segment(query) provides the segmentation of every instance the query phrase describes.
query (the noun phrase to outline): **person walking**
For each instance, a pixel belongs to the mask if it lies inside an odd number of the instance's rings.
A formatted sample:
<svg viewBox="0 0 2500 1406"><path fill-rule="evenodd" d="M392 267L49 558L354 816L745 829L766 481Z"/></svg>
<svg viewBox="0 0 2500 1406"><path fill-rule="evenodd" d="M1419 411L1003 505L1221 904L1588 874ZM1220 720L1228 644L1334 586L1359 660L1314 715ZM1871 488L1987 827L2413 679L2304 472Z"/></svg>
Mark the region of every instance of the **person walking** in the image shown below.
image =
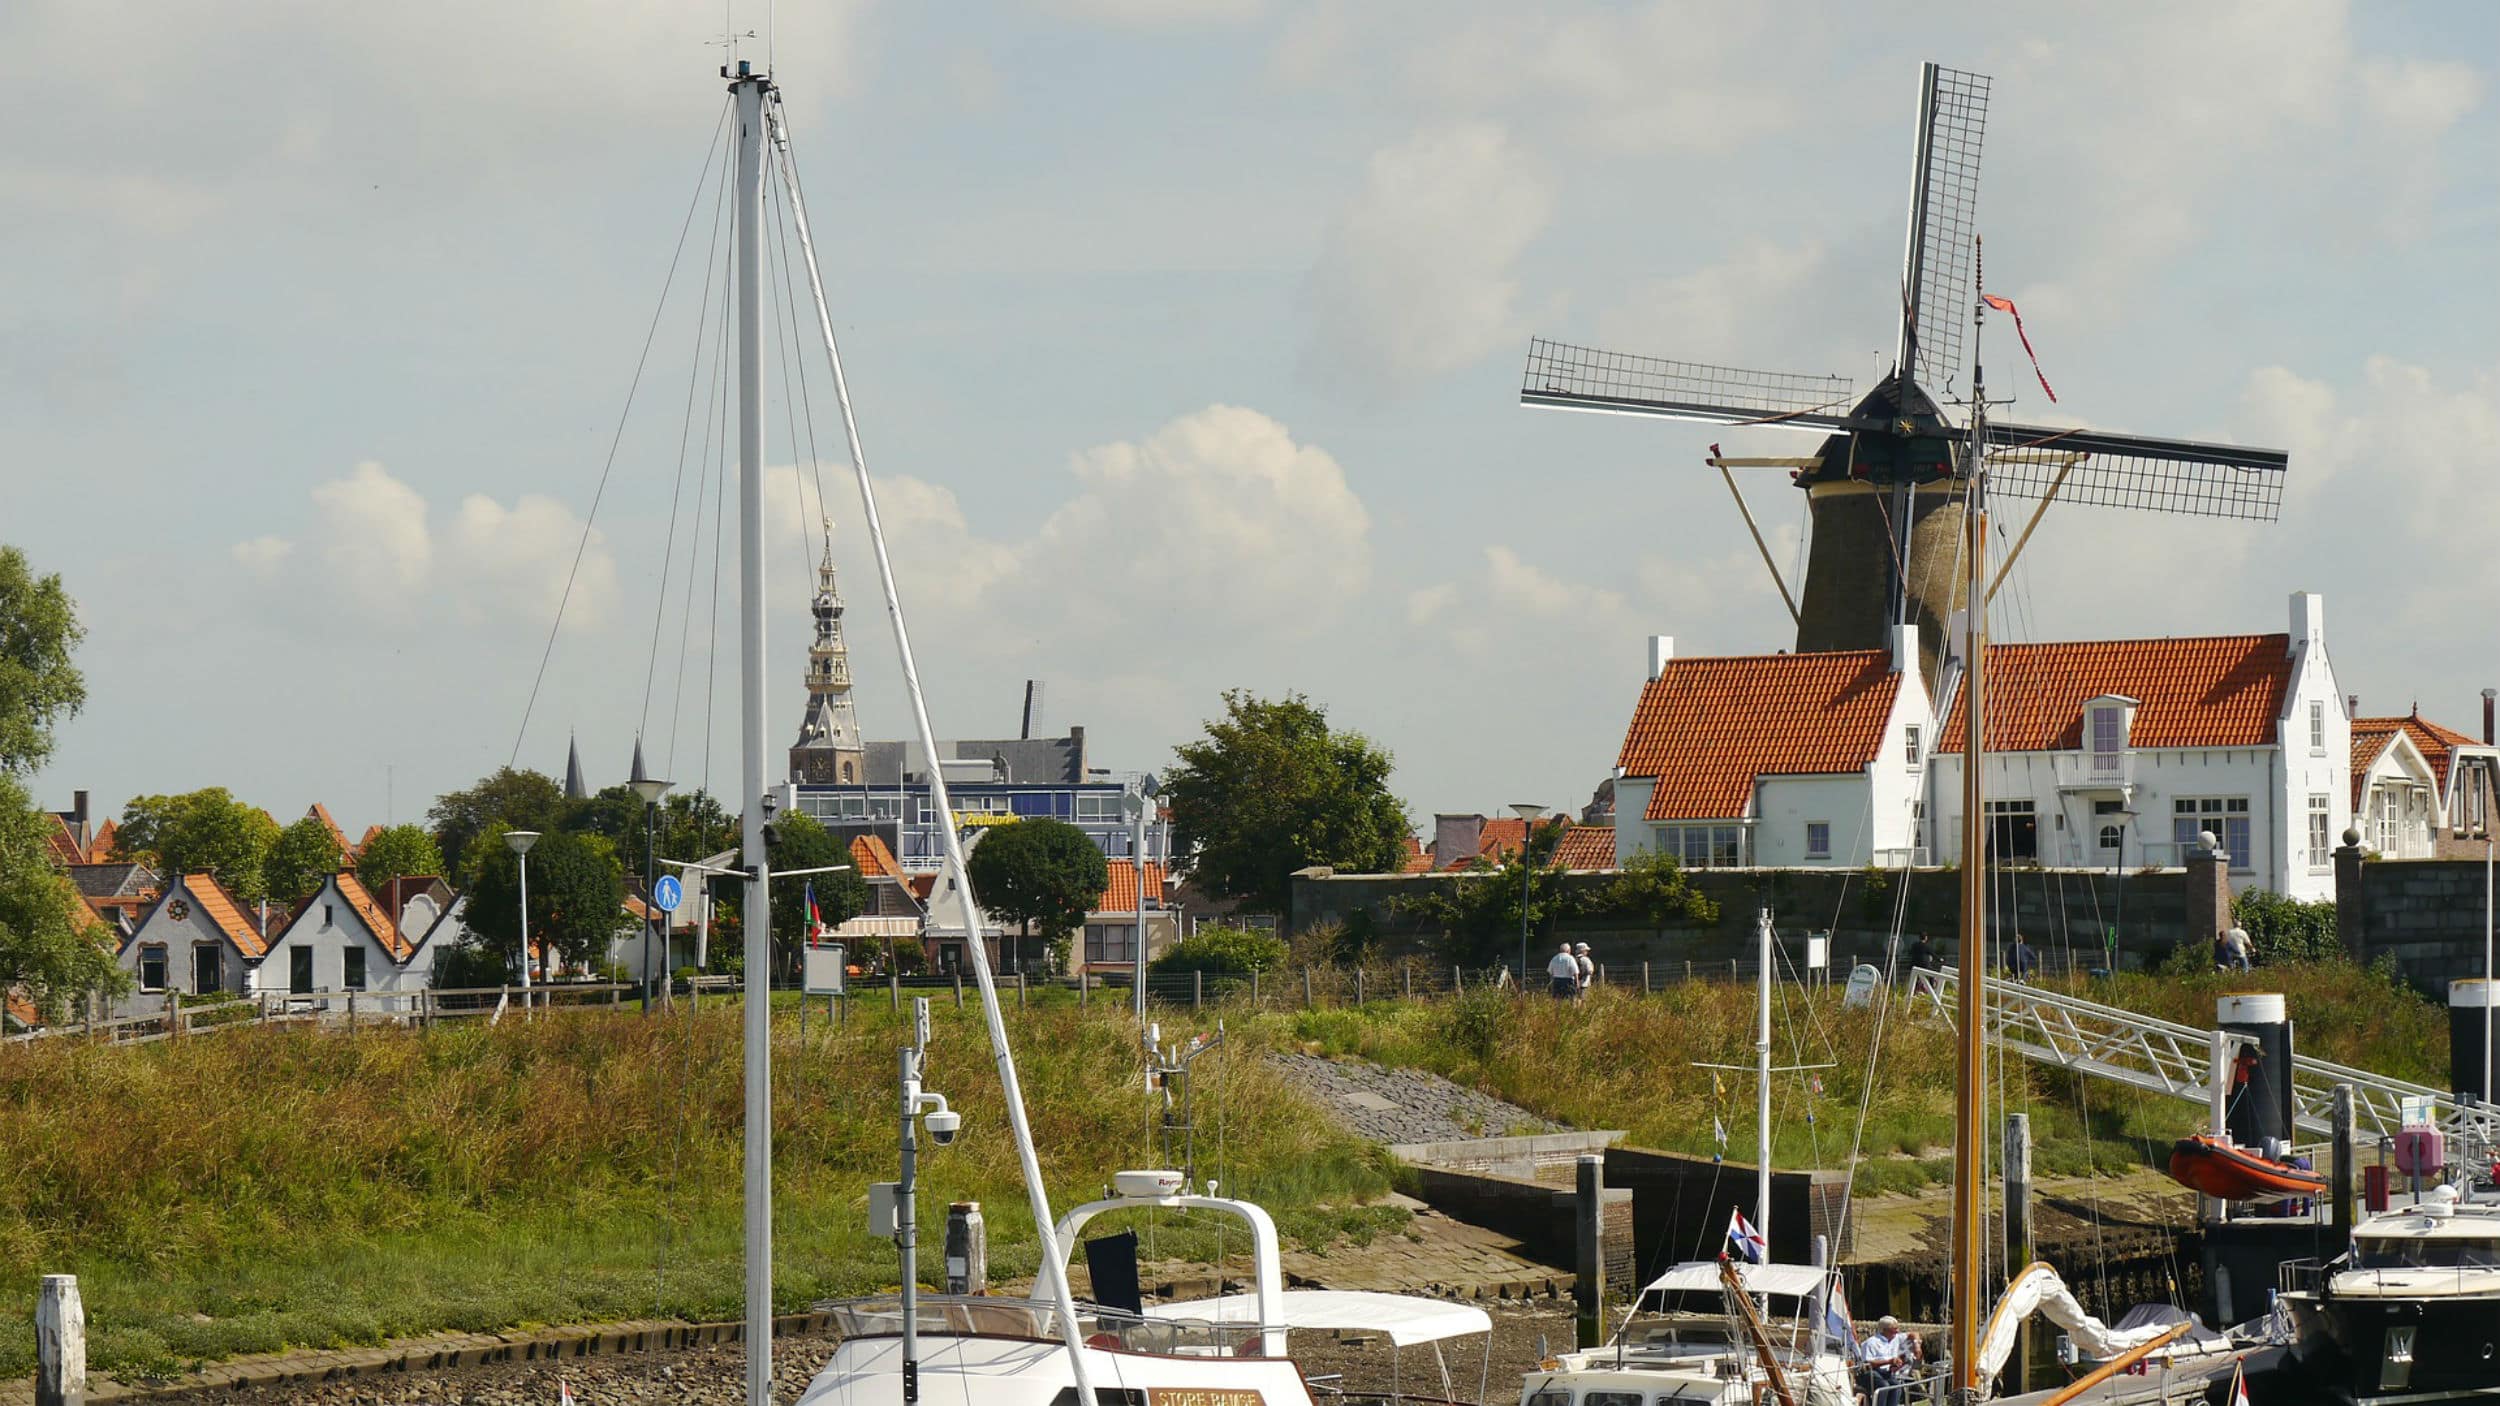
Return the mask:
<svg viewBox="0 0 2500 1406"><path fill-rule="evenodd" d="M1577 997L1579 978L1579 963L1573 952L1571 943L1563 942L1548 963L1550 994L1557 999L1568 1000Z"/></svg>
<svg viewBox="0 0 2500 1406"><path fill-rule="evenodd" d="M2012 978L2026 982L2032 979L2037 969L2037 954L2023 935L2017 932L2009 957Z"/></svg>
<svg viewBox="0 0 2500 1406"><path fill-rule="evenodd" d="M2222 943L2222 965L2244 971L2253 970L2253 944L2249 933L2242 927L2235 925L2224 932Z"/></svg>
<svg viewBox="0 0 2500 1406"><path fill-rule="evenodd" d="M1910 977L1910 973L1922 968L1936 969L1938 962L1936 951L1927 934L1921 933L1916 939L1908 954L1908 970L1898 974L1898 979L1906 982Z"/></svg>
<svg viewBox="0 0 2500 1406"><path fill-rule="evenodd" d="M1577 994L1584 997L1595 982L1595 966L1587 942L1580 942L1575 947Z"/></svg>

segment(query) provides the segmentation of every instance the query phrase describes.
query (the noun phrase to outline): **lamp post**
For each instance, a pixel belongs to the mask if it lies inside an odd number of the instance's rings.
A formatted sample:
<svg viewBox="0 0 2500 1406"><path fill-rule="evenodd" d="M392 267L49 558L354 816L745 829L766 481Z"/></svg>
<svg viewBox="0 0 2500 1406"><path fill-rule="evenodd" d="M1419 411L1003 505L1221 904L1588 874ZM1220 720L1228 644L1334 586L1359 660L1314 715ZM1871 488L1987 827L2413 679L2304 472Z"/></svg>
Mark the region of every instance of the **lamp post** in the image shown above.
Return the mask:
<svg viewBox="0 0 2500 1406"><path fill-rule="evenodd" d="M1510 807L1523 821L1521 856L1523 871L1521 955L1519 974L1519 988L1523 997L1527 992L1530 933L1530 897L1532 890L1533 866L1531 861L1529 842L1535 822L1546 813L1546 806L1526 803L1513 803Z"/></svg>
<svg viewBox="0 0 2500 1406"><path fill-rule="evenodd" d="M654 925L653 887L655 880L655 828L656 806L661 798L670 788L671 782L641 775L639 742L637 742L635 775L627 783L645 804L646 836L645 905L641 981L641 1009L646 1016L651 1008L653 981L652 956L652 929ZM661 960L665 966L668 955L664 948Z"/></svg>
<svg viewBox="0 0 2500 1406"><path fill-rule="evenodd" d="M527 902L527 854L540 837L539 832L511 830L504 833L504 840L519 861L519 882L521 981L525 1007L531 1006L531 965Z"/></svg>

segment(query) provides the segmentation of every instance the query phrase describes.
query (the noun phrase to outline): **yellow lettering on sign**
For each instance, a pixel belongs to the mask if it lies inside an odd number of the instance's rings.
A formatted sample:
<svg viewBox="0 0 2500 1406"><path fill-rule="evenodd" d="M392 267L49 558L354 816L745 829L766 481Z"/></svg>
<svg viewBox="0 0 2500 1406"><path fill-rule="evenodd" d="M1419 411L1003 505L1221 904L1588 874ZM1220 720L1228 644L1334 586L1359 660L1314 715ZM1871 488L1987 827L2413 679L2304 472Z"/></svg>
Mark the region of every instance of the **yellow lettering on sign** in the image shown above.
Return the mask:
<svg viewBox="0 0 2500 1406"><path fill-rule="evenodd" d="M1149 1388L1147 1392L1148 1406L1264 1406L1264 1396L1259 1390L1247 1388Z"/></svg>

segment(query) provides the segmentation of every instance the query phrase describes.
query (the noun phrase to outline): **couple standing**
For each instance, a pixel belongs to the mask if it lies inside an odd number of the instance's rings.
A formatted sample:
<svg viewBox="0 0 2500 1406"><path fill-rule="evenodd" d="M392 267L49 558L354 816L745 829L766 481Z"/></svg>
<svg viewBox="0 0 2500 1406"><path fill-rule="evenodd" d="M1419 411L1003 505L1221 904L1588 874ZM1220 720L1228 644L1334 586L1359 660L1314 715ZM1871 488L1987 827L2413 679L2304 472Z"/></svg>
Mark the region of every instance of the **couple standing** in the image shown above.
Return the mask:
<svg viewBox="0 0 2500 1406"><path fill-rule="evenodd" d="M1595 969L1588 944L1563 942L1548 964L1551 994L1558 999L1575 999L1584 994L1594 982Z"/></svg>

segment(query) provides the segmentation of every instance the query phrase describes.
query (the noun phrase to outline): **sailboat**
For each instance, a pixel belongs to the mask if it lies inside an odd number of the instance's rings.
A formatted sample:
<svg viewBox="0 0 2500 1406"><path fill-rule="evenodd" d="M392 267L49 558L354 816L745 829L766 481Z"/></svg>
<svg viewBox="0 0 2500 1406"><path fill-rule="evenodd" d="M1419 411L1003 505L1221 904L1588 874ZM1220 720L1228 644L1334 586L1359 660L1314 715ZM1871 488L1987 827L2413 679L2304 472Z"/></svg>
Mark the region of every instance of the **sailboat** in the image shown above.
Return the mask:
<svg viewBox="0 0 2500 1406"><path fill-rule="evenodd" d="M1031 1298L929 1299L924 1306L914 1284L887 1298L824 1305L839 1341L802 1399L816 1406L934 1400L996 1406L1062 1406L1107 1401L1216 1406L1312 1406L1312 1391L1286 1352L1292 1330L1350 1328L1385 1334L1394 1343L1433 1342L1491 1328L1482 1311L1396 1295L1298 1295L1286 1293L1273 1220L1252 1202L1197 1192L1180 1173L1152 1170L1119 1173L1111 1195L1053 1218L989 961L970 961L1039 1245L1038 1275ZM732 96L738 379L742 866L748 914L770 913L767 833L778 799L765 777L763 438L760 294L765 180L780 179L804 267L922 755L939 756L821 277L778 86L750 61L734 59L720 70ZM1202 1315L1167 1304L1149 1316L1076 1303L1065 1262L1088 1220L1108 1212L1145 1209L1223 1213L1250 1225L1254 1276L1247 1296L1205 1303ZM769 1035L770 923L747 924L744 967L745 1277L748 1406L772 1406L772 1158ZM979 913L942 768L929 776L948 884L961 903L966 933L979 934Z"/></svg>

